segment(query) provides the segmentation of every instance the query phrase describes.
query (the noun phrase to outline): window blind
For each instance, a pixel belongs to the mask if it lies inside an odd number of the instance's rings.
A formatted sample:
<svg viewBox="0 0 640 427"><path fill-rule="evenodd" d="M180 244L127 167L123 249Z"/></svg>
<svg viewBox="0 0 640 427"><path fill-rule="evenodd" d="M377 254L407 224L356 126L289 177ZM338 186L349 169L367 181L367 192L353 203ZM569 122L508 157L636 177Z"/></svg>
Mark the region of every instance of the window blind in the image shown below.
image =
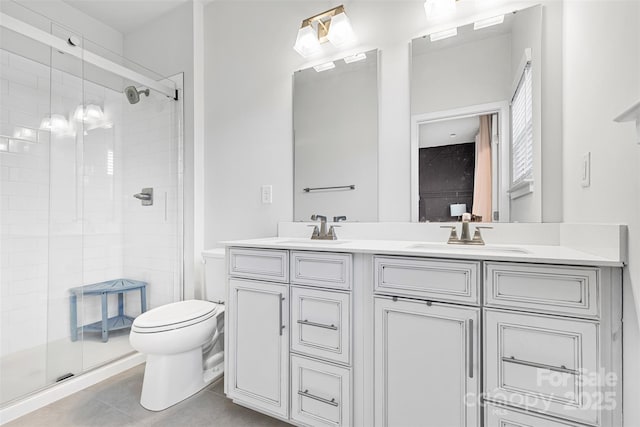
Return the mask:
<svg viewBox="0 0 640 427"><path fill-rule="evenodd" d="M530 61L525 67L521 78L516 89L511 105L512 150L512 186L522 182L526 179L532 177L533 167L533 150L532 89L531 64Z"/></svg>

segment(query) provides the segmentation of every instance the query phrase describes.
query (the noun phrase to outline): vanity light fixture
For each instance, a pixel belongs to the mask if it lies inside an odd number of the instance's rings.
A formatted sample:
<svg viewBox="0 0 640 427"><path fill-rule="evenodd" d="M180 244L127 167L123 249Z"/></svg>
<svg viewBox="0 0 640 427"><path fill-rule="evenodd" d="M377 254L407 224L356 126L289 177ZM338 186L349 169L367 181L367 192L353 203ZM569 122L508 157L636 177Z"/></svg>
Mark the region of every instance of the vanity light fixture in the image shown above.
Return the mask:
<svg viewBox="0 0 640 427"><path fill-rule="evenodd" d="M77 106L74 113L73 117L76 121L80 122L91 123L96 123L104 120L104 114L100 106L93 104L88 104L84 109L82 105Z"/></svg>
<svg viewBox="0 0 640 427"><path fill-rule="evenodd" d="M426 0L424 4L425 13L428 20L438 19L447 17L455 13L456 5L457 0Z"/></svg>
<svg viewBox="0 0 640 427"><path fill-rule="evenodd" d="M294 48L302 57L307 58L319 53L321 50L321 44L327 41L331 42L334 46L339 47L354 42L356 38L349 19L346 14L343 5L341 5L316 15L303 20L297 36Z"/></svg>
<svg viewBox="0 0 640 427"><path fill-rule="evenodd" d="M78 123L84 123L84 134L87 135L87 131L100 128L103 129L108 129L113 127L113 122L109 121L100 106L95 104L90 104L85 107L82 105L77 106L73 114L73 120Z"/></svg>
<svg viewBox="0 0 640 427"><path fill-rule="evenodd" d="M339 47L348 44L356 40L355 34L351 25L350 20L344 12L344 10L336 15L330 20L329 30L327 34L327 38L334 46Z"/></svg>
<svg viewBox="0 0 640 427"><path fill-rule="evenodd" d="M325 63L312 67L318 72L320 72L328 70L335 68L335 63L330 61L330 62Z"/></svg>
<svg viewBox="0 0 640 427"><path fill-rule="evenodd" d="M40 125L40 129L49 130L55 133L61 133L67 131L69 128L69 124L67 120L63 115L59 114L53 114L49 117L43 118Z"/></svg>
<svg viewBox="0 0 640 427"><path fill-rule="evenodd" d="M299 54L305 58L315 55L321 51L321 46L316 33L315 29L310 25L303 27L299 29L296 41L294 48Z"/></svg>
<svg viewBox="0 0 640 427"><path fill-rule="evenodd" d="M457 36L457 28L453 28L430 34L430 38L431 42L441 40L452 37Z"/></svg>
<svg viewBox="0 0 640 427"><path fill-rule="evenodd" d="M348 64L366 59L366 54L364 53L356 53L358 54L351 55L344 58L344 62Z"/></svg>
<svg viewBox="0 0 640 427"><path fill-rule="evenodd" d="M488 27L501 24L504 22L504 15L501 15L497 16L481 20L474 22L474 30L477 30Z"/></svg>

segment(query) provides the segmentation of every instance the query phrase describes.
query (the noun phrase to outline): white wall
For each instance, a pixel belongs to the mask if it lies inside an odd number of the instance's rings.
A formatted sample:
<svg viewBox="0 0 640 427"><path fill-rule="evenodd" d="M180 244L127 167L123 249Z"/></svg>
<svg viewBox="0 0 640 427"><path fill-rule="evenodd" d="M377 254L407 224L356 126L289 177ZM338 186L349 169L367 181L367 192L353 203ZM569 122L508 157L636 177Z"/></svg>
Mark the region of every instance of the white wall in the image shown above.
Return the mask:
<svg viewBox="0 0 640 427"><path fill-rule="evenodd" d="M312 2L238 2L220 1L205 6L205 72L207 79L205 90L206 137L204 157L205 169L205 247L214 247L221 240L275 235L278 221L291 220L293 211L292 124L292 74L300 65L299 57L292 49L300 16L309 16L312 11L327 6ZM273 185L273 204L261 204L260 188L264 184ZM229 43L220 43L221 40L234 40Z"/></svg>
<svg viewBox="0 0 640 427"><path fill-rule="evenodd" d="M564 7L564 66L563 93L564 121L563 144L564 169L563 184L565 222L615 222L629 224L629 264L624 273L624 360L625 426L632 427L640 425L640 407L637 402L640 391L640 336L638 315L640 299L640 222L639 216L640 184L639 163L640 148L635 142L634 124L617 124L612 119L640 98L640 3L636 1L599 1L587 2L567 1ZM591 152L591 187L581 188L582 155Z"/></svg>

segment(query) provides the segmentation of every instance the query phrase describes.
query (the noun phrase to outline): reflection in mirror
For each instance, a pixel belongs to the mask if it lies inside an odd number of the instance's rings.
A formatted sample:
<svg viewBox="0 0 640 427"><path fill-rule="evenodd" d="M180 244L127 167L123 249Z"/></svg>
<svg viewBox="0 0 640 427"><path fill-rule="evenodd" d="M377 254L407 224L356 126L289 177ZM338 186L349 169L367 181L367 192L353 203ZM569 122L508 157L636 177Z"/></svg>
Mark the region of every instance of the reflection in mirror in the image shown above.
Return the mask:
<svg viewBox="0 0 640 427"><path fill-rule="evenodd" d="M349 63L341 59L334 62L335 67L319 72L313 68L297 71L293 77L294 177L294 221L308 221L313 214L321 214L329 218L346 217L346 221L378 221L378 50L372 50L361 56L349 57Z"/></svg>
<svg viewBox="0 0 640 427"><path fill-rule="evenodd" d="M411 215L413 221L456 221L460 211L472 213L474 220L484 222L541 221L541 191L534 186L540 170L540 104L541 82L540 76L542 15L540 5L506 15L503 22L493 26L474 29L474 23L457 28L457 36L432 41L429 35L412 40L411 83L411 118L412 198ZM516 181L512 179L511 103L521 80L523 67L534 70L527 111L531 120L527 121L526 135L516 141L526 141L529 146L524 172Z"/></svg>
<svg viewBox="0 0 640 427"><path fill-rule="evenodd" d="M479 112L454 114L443 119L424 120L418 123L419 201L419 222L457 221L464 212L470 212L474 221L490 222L493 218L493 212L500 211L501 178L498 174L501 159L499 155L500 139L499 125L507 106L497 106L476 109ZM508 204L502 208L508 209Z"/></svg>

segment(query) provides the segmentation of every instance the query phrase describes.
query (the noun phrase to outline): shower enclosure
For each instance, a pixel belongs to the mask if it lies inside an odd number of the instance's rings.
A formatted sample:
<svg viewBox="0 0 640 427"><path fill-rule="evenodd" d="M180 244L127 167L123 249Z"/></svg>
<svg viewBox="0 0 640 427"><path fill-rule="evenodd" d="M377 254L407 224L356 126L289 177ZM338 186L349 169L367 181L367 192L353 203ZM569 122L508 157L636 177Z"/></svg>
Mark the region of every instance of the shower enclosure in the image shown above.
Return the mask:
<svg viewBox="0 0 640 427"><path fill-rule="evenodd" d="M2 1L0 12L0 167L0 408L34 392L132 353L128 340L129 328L111 330L105 343L100 331L83 330L82 326L100 322L104 308L100 295L79 293L73 305L71 289L122 278L145 282L148 309L182 299L182 75L162 77L112 53L68 29L11 1ZM141 292L122 293L123 311L132 318L141 313ZM120 303L117 293L107 297L108 317L117 317ZM139 194L153 188L153 201ZM71 315L76 308L76 323Z"/></svg>

